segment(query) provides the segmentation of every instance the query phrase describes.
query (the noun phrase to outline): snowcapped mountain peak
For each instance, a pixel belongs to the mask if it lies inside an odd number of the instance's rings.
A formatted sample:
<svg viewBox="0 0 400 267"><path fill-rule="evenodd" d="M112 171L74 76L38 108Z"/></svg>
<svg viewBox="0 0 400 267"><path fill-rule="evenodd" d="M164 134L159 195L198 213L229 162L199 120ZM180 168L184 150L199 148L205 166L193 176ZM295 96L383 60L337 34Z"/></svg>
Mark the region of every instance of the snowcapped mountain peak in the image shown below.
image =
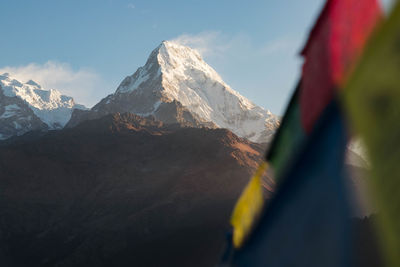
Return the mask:
<svg viewBox="0 0 400 267"><path fill-rule="evenodd" d="M196 69L211 77L217 81L223 83L222 79L217 72L208 65L202 58L200 54L197 50L184 46L172 41L163 41L157 48L152 51L145 65L141 67L131 76L126 77L117 90L118 93L124 93L131 92L139 88L140 85L150 79L156 79L160 76L167 79L171 76L179 75L181 76L185 76L188 69Z"/></svg>
<svg viewBox="0 0 400 267"><path fill-rule="evenodd" d="M201 125L212 125L222 128L227 128L239 136L257 142L263 142L267 141L279 124L279 118L253 103L226 84L218 73L209 65L203 59L198 51L173 41L163 41L157 48L152 51L145 65L141 67L132 75L125 78L117 89L115 93L108 96L91 109L98 114L93 117L114 112L129 112L144 116L152 115L161 120L165 119L165 112L181 117L176 109L166 108L166 104L179 103L178 109L183 108L193 115Z"/></svg>
<svg viewBox="0 0 400 267"><path fill-rule="evenodd" d="M13 136L13 130L10 125L15 125L14 130L18 130L17 134L21 134L26 130L33 130L31 121L33 117L45 124L50 129L60 129L69 121L73 108L82 108L82 105L76 105L72 97L62 95L58 90L52 89L49 90L45 89L33 80L24 83L16 79L8 73L0 74L0 124L8 125L7 134L0 133L3 136ZM42 125L36 121L36 125L40 125L40 128L43 129ZM22 120L25 127L21 126ZM17 123L19 120L21 123Z"/></svg>

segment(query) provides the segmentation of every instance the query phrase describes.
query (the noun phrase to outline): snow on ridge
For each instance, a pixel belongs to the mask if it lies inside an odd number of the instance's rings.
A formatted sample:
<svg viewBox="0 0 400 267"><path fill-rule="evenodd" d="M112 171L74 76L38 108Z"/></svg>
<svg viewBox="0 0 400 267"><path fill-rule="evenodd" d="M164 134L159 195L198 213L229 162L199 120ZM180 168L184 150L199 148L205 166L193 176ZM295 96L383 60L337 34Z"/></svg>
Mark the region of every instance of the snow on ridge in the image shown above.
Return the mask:
<svg viewBox="0 0 400 267"><path fill-rule="evenodd" d="M131 92L137 89L141 84L149 79L149 73L142 67L140 67L137 72L132 76L130 76L126 77L117 90L118 93L124 93Z"/></svg>
<svg viewBox="0 0 400 267"><path fill-rule="evenodd" d="M23 83L15 79L8 73L0 74L0 84L4 95L8 97L18 97L26 102L35 114L37 116L52 129L62 128L67 123L71 116L73 108L77 108L82 105L76 105L72 97L63 95L57 90L52 89L48 90L45 89L35 82L31 80L25 83Z"/></svg>

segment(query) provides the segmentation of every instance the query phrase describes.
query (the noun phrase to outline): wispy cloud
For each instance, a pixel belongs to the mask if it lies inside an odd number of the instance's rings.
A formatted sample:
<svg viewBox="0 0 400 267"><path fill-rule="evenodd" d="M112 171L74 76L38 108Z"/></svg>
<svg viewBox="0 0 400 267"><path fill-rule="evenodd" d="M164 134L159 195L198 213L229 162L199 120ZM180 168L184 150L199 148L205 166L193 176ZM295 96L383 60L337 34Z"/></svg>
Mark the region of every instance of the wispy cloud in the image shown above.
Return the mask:
<svg viewBox="0 0 400 267"><path fill-rule="evenodd" d="M265 43L257 43L245 34L226 35L216 31L208 31L195 34L183 34L171 40L198 50L200 54L205 57L225 56L224 54L228 53L231 54L235 52L238 56L243 55L249 55L268 56L272 54L292 52L298 48L300 42L300 38L295 38L288 36L283 36L279 38L271 40Z"/></svg>
<svg viewBox="0 0 400 267"><path fill-rule="evenodd" d="M126 6L130 9L134 9L137 7L132 3L130 3Z"/></svg>
<svg viewBox="0 0 400 267"><path fill-rule="evenodd" d="M219 32L213 31L208 31L195 34L183 34L171 40L180 44L196 49L201 55L206 57L209 56L214 56L224 52L228 49L229 45L227 42L224 42L225 36Z"/></svg>
<svg viewBox="0 0 400 267"><path fill-rule="evenodd" d="M22 66L8 66L0 68L0 73L9 73L18 80L25 82L29 80L33 80L42 86L47 89L56 89L62 92L63 94L74 97L76 102L90 106L96 103L99 99L99 91L104 91L104 82L100 76L95 71L88 68L73 69L68 63L62 63L54 61L49 61L43 64L32 63Z"/></svg>

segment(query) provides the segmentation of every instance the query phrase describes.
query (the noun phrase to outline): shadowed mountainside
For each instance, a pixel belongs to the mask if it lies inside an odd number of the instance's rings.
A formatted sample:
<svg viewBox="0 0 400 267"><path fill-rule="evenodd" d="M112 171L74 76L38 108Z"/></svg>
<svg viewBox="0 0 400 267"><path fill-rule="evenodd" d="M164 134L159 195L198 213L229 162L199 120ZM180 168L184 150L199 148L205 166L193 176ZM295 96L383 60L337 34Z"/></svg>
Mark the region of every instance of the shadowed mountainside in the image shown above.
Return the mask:
<svg viewBox="0 0 400 267"><path fill-rule="evenodd" d="M94 120L86 121L74 128L28 135L12 139L0 145L0 259L3 266L212 266L217 262L224 244L230 213L237 198L264 153L262 147L240 138L227 130L202 128L182 128L178 125L164 126L161 122L129 114L117 114Z"/></svg>

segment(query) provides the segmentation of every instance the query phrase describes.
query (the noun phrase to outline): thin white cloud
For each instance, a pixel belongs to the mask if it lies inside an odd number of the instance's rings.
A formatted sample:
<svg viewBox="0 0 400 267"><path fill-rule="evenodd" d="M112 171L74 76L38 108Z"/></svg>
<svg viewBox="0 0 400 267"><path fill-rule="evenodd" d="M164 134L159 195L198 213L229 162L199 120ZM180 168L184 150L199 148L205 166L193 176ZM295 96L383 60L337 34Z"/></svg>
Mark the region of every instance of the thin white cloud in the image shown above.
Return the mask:
<svg viewBox="0 0 400 267"><path fill-rule="evenodd" d="M264 44L257 43L245 34L226 35L216 31L208 31L197 34L183 34L171 40L180 44L188 46L197 50L205 58L226 57L226 54L231 54L236 52L237 56L248 55L268 56L277 53L281 53L294 52L292 51L298 48L301 38L296 38L288 36L283 36L279 38L271 40Z"/></svg>
<svg viewBox="0 0 400 267"><path fill-rule="evenodd" d="M208 31L206 32L202 32L198 34L183 34L171 40L178 43L182 45L188 46L197 50L201 55L206 57L209 56L214 56L222 53L227 50L229 46L229 42L224 42L225 37L220 32L212 31Z"/></svg>
<svg viewBox="0 0 400 267"><path fill-rule="evenodd" d="M137 7L132 3L130 3L126 6L131 9L135 9Z"/></svg>
<svg viewBox="0 0 400 267"><path fill-rule="evenodd" d="M83 104L89 107L99 101L99 92L104 91L104 82L100 76L95 71L88 68L81 68L77 70L73 69L68 63L62 63L54 61L49 61L43 64L31 63L27 65L15 67L13 66L0 67L0 73L9 73L16 79L25 82L32 79L46 89L56 89L60 91L64 94L73 97L77 103Z"/></svg>

